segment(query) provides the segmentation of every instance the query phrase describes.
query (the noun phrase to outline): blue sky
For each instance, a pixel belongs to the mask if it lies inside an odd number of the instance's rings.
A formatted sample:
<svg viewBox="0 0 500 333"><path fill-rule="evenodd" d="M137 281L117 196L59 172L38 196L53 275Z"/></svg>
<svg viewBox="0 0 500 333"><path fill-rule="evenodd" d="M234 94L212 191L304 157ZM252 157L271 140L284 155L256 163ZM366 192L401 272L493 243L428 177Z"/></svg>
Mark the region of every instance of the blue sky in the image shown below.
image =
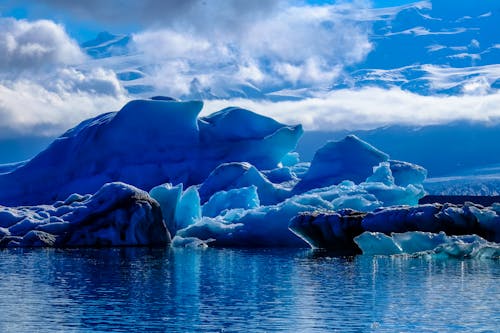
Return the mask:
<svg viewBox="0 0 500 333"><path fill-rule="evenodd" d="M461 120L496 122L500 119L500 94L500 40L498 34L500 6L499 1L341 1L259 0L253 1L235 0L219 1L185 0L126 2L116 0L75 2L59 0L6 0L0 3L0 51L5 55L0 60L0 140L36 136L54 137L82 120L100 113L119 109L127 100L155 95L169 95L180 99L201 98L205 100L205 114L230 105L240 105L289 123L302 123L307 130L367 129L394 124L426 125ZM94 38L100 31L108 31L117 35L85 47L80 44Z"/></svg>

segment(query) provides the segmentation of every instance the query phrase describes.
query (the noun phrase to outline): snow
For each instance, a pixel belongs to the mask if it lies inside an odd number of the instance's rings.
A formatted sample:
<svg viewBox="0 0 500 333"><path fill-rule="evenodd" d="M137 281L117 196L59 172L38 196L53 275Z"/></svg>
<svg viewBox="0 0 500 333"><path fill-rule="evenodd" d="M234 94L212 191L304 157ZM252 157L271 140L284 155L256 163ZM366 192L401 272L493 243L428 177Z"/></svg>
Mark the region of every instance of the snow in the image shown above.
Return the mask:
<svg viewBox="0 0 500 333"><path fill-rule="evenodd" d="M59 201L51 205L27 206L15 208L0 206L0 247L37 247L42 246L65 247L75 247L90 246L94 247L111 246L136 246L140 245L163 246L170 244L170 235L164 223L159 205L145 192L127 184L119 183L108 183L93 195L82 196L77 194L72 194L64 201Z"/></svg>

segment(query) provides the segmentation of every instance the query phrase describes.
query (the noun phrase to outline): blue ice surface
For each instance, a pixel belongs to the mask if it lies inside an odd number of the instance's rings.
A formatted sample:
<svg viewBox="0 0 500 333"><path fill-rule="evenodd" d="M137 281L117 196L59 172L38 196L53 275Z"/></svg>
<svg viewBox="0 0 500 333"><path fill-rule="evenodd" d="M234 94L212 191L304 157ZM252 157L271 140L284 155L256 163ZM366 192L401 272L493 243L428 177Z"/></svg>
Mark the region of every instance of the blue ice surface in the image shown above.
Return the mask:
<svg viewBox="0 0 500 333"><path fill-rule="evenodd" d="M446 259L447 258L461 258L499 259L500 255L500 244L489 242L476 235L454 236L448 236L442 232L438 234L426 232L414 231L416 232L397 233L393 233L389 236L378 232L365 232L353 239L365 255L384 255L409 254L427 257Z"/></svg>

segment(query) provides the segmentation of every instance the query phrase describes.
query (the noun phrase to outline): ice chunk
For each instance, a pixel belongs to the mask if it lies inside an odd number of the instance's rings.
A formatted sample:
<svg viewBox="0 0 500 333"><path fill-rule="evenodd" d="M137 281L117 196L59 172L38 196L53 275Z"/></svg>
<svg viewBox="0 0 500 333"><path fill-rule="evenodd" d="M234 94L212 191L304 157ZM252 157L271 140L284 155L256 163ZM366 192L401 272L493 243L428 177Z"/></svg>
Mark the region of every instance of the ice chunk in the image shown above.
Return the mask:
<svg viewBox="0 0 500 333"><path fill-rule="evenodd" d="M175 236L172 241L172 245L173 247L182 248L207 248L209 243L213 241L213 239L203 240L194 237L190 237L184 238L179 236Z"/></svg>
<svg viewBox="0 0 500 333"><path fill-rule="evenodd" d="M362 232L361 225L361 221L364 215L350 210L343 210L338 212L329 214L314 213L310 214L300 214L292 219L289 226L290 230L306 241L312 248L321 248L336 252L337 254L350 255L360 253L359 249L353 241L353 238Z"/></svg>
<svg viewBox="0 0 500 333"><path fill-rule="evenodd" d="M392 174L389 163L387 162L383 162L378 165L374 167L373 168L373 174L366 179L366 182L379 182L384 184L385 185L390 186L395 184L395 180Z"/></svg>
<svg viewBox="0 0 500 333"><path fill-rule="evenodd" d="M175 221L176 209L180 201L183 189L183 185L179 183L176 187L169 183L157 186L150 190L149 195L154 199L160 204L162 215L167 227L171 234L175 235L175 231L177 230L176 222Z"/></svg>
<svg viewBox="0 0 500 333"><path fill-rule="evenodd" d="M197 189L195 186L191 186L183 193L178 202L175 210L174 227L171 232L174 236L178 230L186 227L195 223L200 220L202 215L201 210L200 197Z"/></svg>
<svg viewBox="0 0 500 333"><path fill-rule="evenodd" d="M273 204L281 201L289 195L289 191L270 182L263 174L250 164L245 162L239 163L234 162L222 164L215 169L208 177L199 188L200 197L202 203L206 202L211 196L217 192L251 186L256 186L260 201L263 205Z"/></svg>
<svg viewBox="0 0 500 333"><path fill-rule="evenodd" d="M443 233L438 234L418 232L409 232L401 234L394 234L390 237L382 233L373 232L365 232L354 239L356 243L361 249L363 254L374 255L393 255L402 253L437 258L472 258L495 259L500 258L500 245L496 243L489 243L477 235L457 236L448 236Z"/></svg>
<svg viewBox="0 0 500 333"><path fill-rule="evenodd" d="M402 206L394 207L381 208L371 213L367 214L362 223L364 230L389 234L393 232L402 233L408 231L416 231L437 232L441 231L441 224L436 216L439 212L441 207L437 205L432 205L428 204L415 207Z"/></svg>
<svg viewBox="0 0 500 333"><path fill-rule="evenodd" d="M289 167L282 167L271 170L263 171L262 172L268 179L270 181L274 183L279 183L290 182L289 186L292 187L297 183L298 179L296 176Z"/></svg>
<svg viewBox="0 0 500 333"><path fill-rule="evenodd" d="M384 153L353 135L350 135L340 141L336 142L329 142L319 149L314 156L309 169L302 179L295 188L295 192L302 192L314 188L337 184L345 180L350 180L356 183L360 183L366 180L373 172L373 167L388 160L388 155Z"/></svg>
<svg viewBox="0 0 500 333"><path fill-rule="evenodd" d="M416 231L417 232L396 233L392 233L391 236L395 243L401 248L402 252L411 254L413 253L432 250L445 242L446 242L446 234L442 232L437 234L433 233Z"/></svg>
<svg viewBox="0 0 500 333"><path fill-rule="evenodd" d="M195 237L203 240L210 238L214 239L213 246L246 247L305 247L306 245L302 240L288 229L289 220L300 212L313 211L319 208L328 209L332 205L317 196L310 195L308 196L295 196L275 205L266 206L262 206L249 210L234 209L214 218L203 217L201 221L178 232L178 235L185 237Z"/></svg>
<svg viewBox="0 0 500 333"><path fill-rule="evenodd" d="M106 246L151 246L160 245L164 246L170 244L170 235L163 221L160 205L145 192L126 184L120 183L108 183L92 196L71 195L63 202L59 202L58 205L28 206L14 208L0 207L0 223L7 231L0 233L0 246L19 246L28 247L51 246L57 247Z"/></svg>
<svg viewBox="0 0 500 333"><path fill-rule="evenodd" d="M214 217L221 214L224 210L237 208L250 209L260 206L259 198L257 192L257 187L253 185L252 186L236 189L232 189L228 191L220 191L211 196L207 203L204 204L202 208L202 216Z"/></svg>
<svg viewBox="0 0 500 333"><path fill-rule="evenodd" d="M299 163L300 163L300 158L299 153L295 152L290 152L283 157L281 161L282 166L293 166Z"/></svg>
<svg viewBox="0 0 500 333"><path fill-rule="evenodd" d="M415 185L418 184L422 185L427 176L427 170L424 168L418 165L402 161L390 160L390 169L394 178L395 184L399 186L407 186L411 184Z"/></svg>
<svg viewBox="0 0 500 333"><path fill-rule="evenodd" d="M365 232L360 235L354 238L354 241L358 246L364 254L371 255L390 255L403 253L402 252L401 248L395 243L393 238L382 233L374 232Z"/></svg>

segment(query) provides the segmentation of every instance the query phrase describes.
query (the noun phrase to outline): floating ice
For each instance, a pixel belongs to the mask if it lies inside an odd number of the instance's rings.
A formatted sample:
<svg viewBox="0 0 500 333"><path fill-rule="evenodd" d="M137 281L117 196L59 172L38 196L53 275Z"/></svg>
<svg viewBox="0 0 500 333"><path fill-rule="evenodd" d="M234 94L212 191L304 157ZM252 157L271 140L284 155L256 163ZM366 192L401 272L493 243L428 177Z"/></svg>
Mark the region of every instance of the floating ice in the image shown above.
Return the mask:
<svg viewBox="0 0 500 333"><path fill-rule="evenodd" d="M16 168L4 168L0 178L0 204L9 205L49 203L65 198L72 193L93 193L107 182L120 181L148 190L157 185L169 182L175 184L182 183L186 186L202 183L212 170L223 162L248 162L260 169L275 169L287 154L294 149L302 131L301 126L287 126L268 118L243 109L229 108L203 118L197 118L204 104L200 101L181 102L156 98L152 100L133 100L116 113L107 113L83 122L57 139L45 150L24 165Z"/></svg>
<svg viewBox="0 0 500 333"><path fill-rule="evenodd" d="M428 257L439 258L476 258L491 259L500 258L500 245L496 243L491 243L476 235L456 236L448 236L443 233L436 234L432 233L418 232L394 233L390 236L376 232L366 232L354 238L354 242L358 245L364 254L375 255L411 254Z"/></svg>
<svg viewBox="0 0 500 333"><path fill-rule="evenodd" d="M168 245L170 241L170 235L163 221L161 210L157 202L150 197L147 193L129 185L121 183L108 183L93 195L82 196L77 194L70 195L65 201L59 201L52 205L34 206L29 206L14 208L0 206L0 247L28 247L51 246L56 247L109 246Z"/></svg>
<svg viewBox="0 0 500 333"><path fill-rule="evenodd" d="M438 204L431 205L386 207L379 208L372 212L365 213L348 210L334 212L312 213L301 213L290 221L290 229L315 248L325 248L333 251L350 250L354 253L358 252L355 247L349 247L353 238L365 232L365 238L370 236L369 232L377 234L369 244L370 248L379 249L380 253L387 254L403 252L410 253L433 249L442 242L439 233L443 232L449 235L460 235L475 234L489 241L500 243L500 216L496 206L492 207L484 207L470 203L464 205ZM393 236L390 241L396 241L399 251L392 246L387 238L380 235L390 236L395 233L405 235L406 232L414 232L409 240L403 236ZM376 250L366 250L362 248L363 252L370 253ZM438 235L430 237L428 233L433 233ZM348 228L349 232L339 231ZM340 243L345 244L339 248Z"/></svg>
<svg viewBox="0 0 500 333"><path fill-rule="evenodd" d="M297 185L295 189L296 192L301 192L315 188L337 184L345 180L350 180L356 183L364 182L373 172L373 167L388 160L388 155L384 153L353 135L349 135L343 140L336 142L329 142L319 149L314 156L309 169L302 179Z"/></svg>

